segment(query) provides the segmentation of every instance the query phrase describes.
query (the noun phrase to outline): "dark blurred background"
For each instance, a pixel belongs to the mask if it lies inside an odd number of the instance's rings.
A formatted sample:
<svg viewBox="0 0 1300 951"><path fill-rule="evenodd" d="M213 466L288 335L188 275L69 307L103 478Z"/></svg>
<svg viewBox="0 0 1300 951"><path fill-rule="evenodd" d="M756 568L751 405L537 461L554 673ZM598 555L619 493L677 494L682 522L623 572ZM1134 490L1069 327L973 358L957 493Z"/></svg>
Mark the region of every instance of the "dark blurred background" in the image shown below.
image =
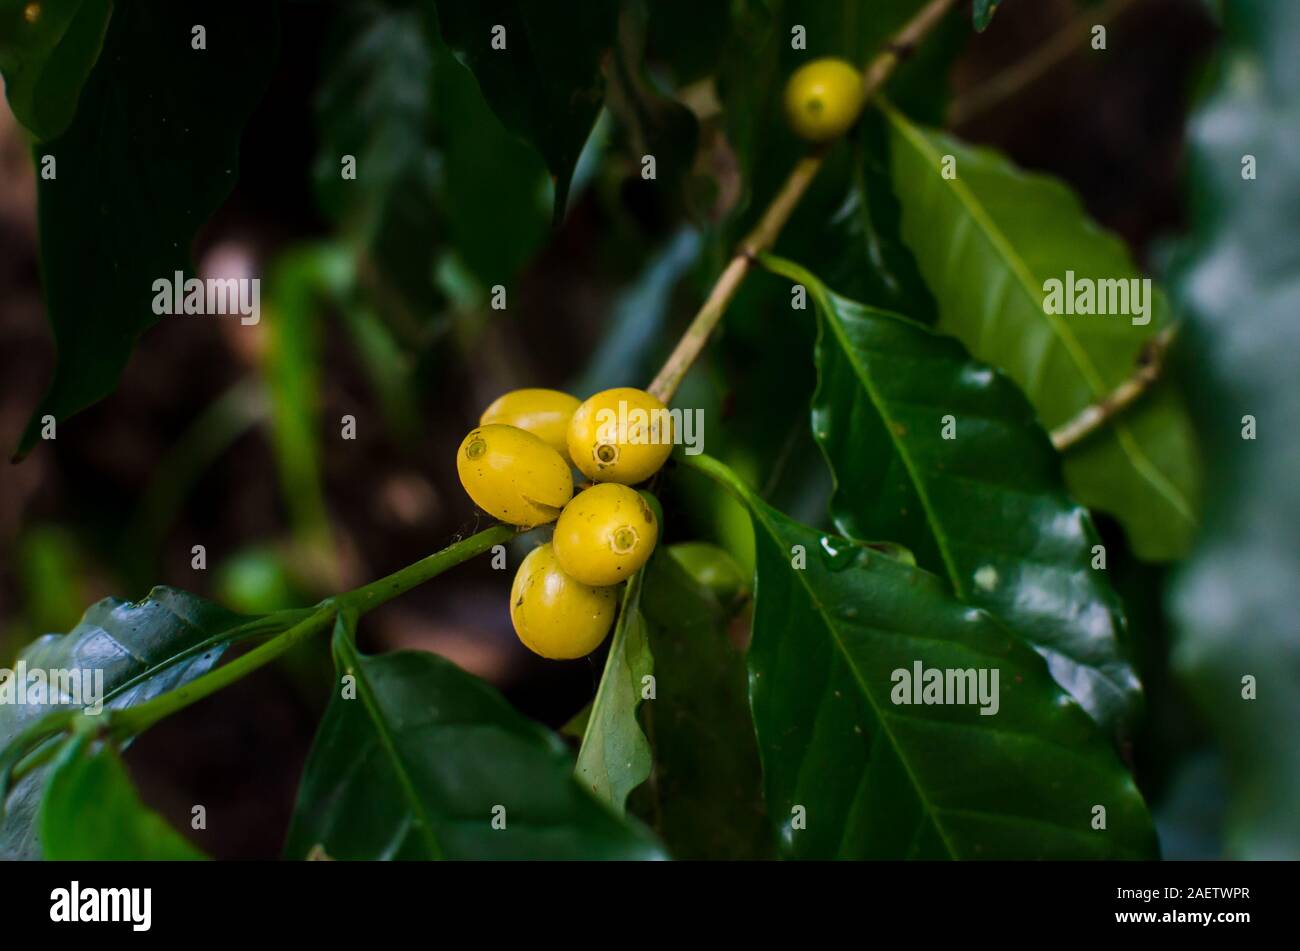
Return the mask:
<svg viewBox="0 0 1300 951"><path fill-rule="evenodd" d="M638 175L637 151L615 130L587 182L575 191L566 221L525 264L507 312L491 312L452 267L427 299L405 295L382 275L357 271L385 319L325 303L294 319L311 345L275 333L303 247L326 261L345 230L325 209L311 174L322 152L322 98L336 47L352 29L349 8L315 2L283 5L281 55L272 83L244 136L238 189L196 242L199 273L262 275L264 320L257 326L165 319L143 336L115 394L59 427L58 438L0 472L0 667L35 635L71 629L87 604L109 595L138 599L154 584L173 584L250 612L307 603L400 567L476 529L480 522L454 477L453 450L491 397L518 385L592 388L614 371L644 372L646 357L627 358L643 331L670 340L701 300L719 250ZM969 140L996 145L1025 167L1056 173L1076 189L1097 221L1124 237L1145 266L1158 266L1162 241L1184 229L1183 148L1187 110L1216 34L1199 0L1132 0L1090 8L1110 25L1110 51L1092 55L1079 37L1044 55L1080 11L1072 0L1007 0L994 29L972 38L952 70L951 128ZM196 801L224 819L196 837L216 857L268 857L277 854L330 677L326 652L310 648L163 723L136 742L127 759L146 799L180 826ZM564 664L540 661L517 644L505 602L510 577L479 558L365 618L361 635L369 649L416 648L440 652L500 687L522 712L558 728L591 699L604 655ZM55 356L44 320L37 253L33 169L23 135L5 106L0 108L0 444L13 448L51 375ZM1158 603L1162 571L1130 562L1115 571L1142 639L1152 727L1178 739L1131 749L1144 790L1159 803L1172 760L1203 732L1165 671L1167 637ZM772 368L748 361L744 334L725 335L692 385L711 389L727 429L753 417ZM685 499L668 539L713 538L745 557L738 530L703 504ZM809 521L824 512L824 475L772 475ZM779 377L795 397L812 386L811 367L794 367ZM337 437L345 413L359 421L355 443ZM206 546L207 570L191 568L191 545ZM719 162L716 201L727 201L726 162ZM1014 63L1028 64L1011 89L999 86ZM302 408L307 430L276 415ZM769 460L753 459L754 472L769 472Z"/></svg>

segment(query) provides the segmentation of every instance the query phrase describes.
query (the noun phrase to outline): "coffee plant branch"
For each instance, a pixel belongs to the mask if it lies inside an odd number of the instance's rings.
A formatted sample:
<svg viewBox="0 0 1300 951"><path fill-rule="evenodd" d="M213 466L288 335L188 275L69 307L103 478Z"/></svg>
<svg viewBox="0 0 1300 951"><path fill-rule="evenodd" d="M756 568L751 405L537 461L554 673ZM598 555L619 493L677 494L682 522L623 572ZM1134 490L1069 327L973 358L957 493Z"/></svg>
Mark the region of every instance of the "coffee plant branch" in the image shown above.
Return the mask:
<svg viewBox="0 0 1300 951"><path fill-rule="evenodd" d="M499 523L367 585L326 599L314 607L256 619L148 670L144 676L151 676L202 649L209 649L218 641L232 643L249 638L241 635L265 633L269 622L280 617L294 622L252 650L190 682L135 706L116 710L108 709L98 716L67 712L60 718L42 719L13 739L0 756L0 804L5 790L53 756L60 744L51 741L60 733L84 731L121 741L138 734L167 717L220 690L285 654L289 649L328 627L345 615L354 626L355 618L513 537L517 530L513 527ZM18 763L6 771L6 761Z"/></svg>
<svg viewBox="0 0 1300 951"><path fill-rule="evenodd" d="M43 748L39 746L51 737L67 730L81 713L73 708L53 711L19 731L0 752L0 817L4 816L4 808L9 792L21 777L45 759L35 760ZM36 749L35 753L23 756L29 749ZM49 744L52 752L55 744Z"/></svg>
<svg viewBox="0 0 1300 951"><path fill-rule="evenodd" d="M87 716L79 710L59 709L35 721L18 733L0 753L0 816L7 791L13 783L44 763L59 749L59 743L50 742L65 731L83 729L94 734L107 718ZM116 686L105 694L102 702L110 707L113 700L168 669L216 648L225 648L246 641L280 634L313 613L313 607L279 611L254 618L236 627L212 636L146 669Z"/></svg>
<svg viewBox="0 0 1300 951"><path fill-rule="evenodd" d="M1147 342L1140 354L1136 371L1103 399L1086 407L1076 416L1051 432L1051 440L1057 451L1063 453L1082 442L1132 405L1152 387L1161 376L1166 354L1177 333L1178 326L1174 324L1166 328Z"/></svg>
<svg viewBox="0 0 1300 951"><path fill-rule="evenodd" d="M1096 27L1110 23L1136 4L1136 0L1110 0L1103 7L1085 10L1032 52L1009 67L954 99L948 113L948 122L951 127L962 126L1001 103L1016 96L1081 48Z"/></svg>
<svg viewBox="0 0 1300 951"><path fill-rule="evenodd" d="M113 713L112 733L120 737L135 735L162 719L221 689L284 654L293 646L332 624L340 613L360 615L410 590L418 585L512 537L517 529L504 525L495 525L365 586L327 599L319 604L311 615L253 650L185 685L144 703Z"/></svg>
<svg viewBox="0 0 1300 951"><path fill-rule="evenodd" d="M648 388L649 392L667 404L685 375L703 350L710 336L759 254L770 249L820 169L827 145L816 148L798 162L754 229L745 237L672 353ZM863 74L864 102L880 90L896 68L955 5L958 0L932 0L907 23L869 64Z"/></svg>

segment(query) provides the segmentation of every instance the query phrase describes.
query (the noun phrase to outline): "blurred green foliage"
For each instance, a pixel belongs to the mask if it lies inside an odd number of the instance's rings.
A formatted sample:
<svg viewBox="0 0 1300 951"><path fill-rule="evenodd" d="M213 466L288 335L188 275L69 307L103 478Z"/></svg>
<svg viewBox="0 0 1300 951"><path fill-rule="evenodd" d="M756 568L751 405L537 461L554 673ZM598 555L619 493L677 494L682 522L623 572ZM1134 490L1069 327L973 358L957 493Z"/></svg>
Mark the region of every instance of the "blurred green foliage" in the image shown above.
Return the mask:
<svg viewBox="0 0 1300 951"><path fill-rule="evenodd" d="M1241 0L1224 9L1225 44L1211 92L1192 116L1190 198L1194 228L1174 267L1174 288L1188 318L1189 368L1195 381L1197 423L1207 442L1208 505L1206 527L1191 560L1177 573L1169 598L1178 633L1173 645L1173 666L1210 723L1220 753L1228 798L1222 849L1232 858L1294 859L1300 852L1300 757L1296 751L1300 726L1300 646L1292 597L1300 568L1300 397L1299 248L1294 240L1295 210L1300 199L1300 163L1294 146L1300 133L1300 79L1295 52L1300 41L1300 5ZM1182 786L1183 796L1195 796L1195 787Z"/></svg>

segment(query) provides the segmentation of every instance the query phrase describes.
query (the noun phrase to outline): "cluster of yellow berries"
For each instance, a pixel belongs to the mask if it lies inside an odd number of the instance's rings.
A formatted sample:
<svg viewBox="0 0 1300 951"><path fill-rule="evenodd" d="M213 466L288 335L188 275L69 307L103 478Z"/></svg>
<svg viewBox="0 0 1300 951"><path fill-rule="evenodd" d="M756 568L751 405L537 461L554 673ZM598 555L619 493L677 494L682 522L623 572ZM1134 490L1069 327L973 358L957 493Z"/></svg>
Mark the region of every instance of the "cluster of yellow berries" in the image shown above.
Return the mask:
<svg viewBox="0 0 1300 951"><path fill-rule="evenodd" d="M527 648L551 660L583 657L602 643L613 621L617 602L616 587L647 562L659 538L658 520L647 496L630 487L654 475L672 452L672 433L666 406L653 395L633 387L605 390L582 402L568 394L548 389L516 389L493 402L458 448L457 461L459 480L475 504L501 521L527 529L555 521L552 541L535 549L521 562L511 590L511 617L516 634ZM594 483L575 496L571 464Z"/></svg>
<svg viewBox="0 0 1300 951"><path fill-rule="evenodd" d="M608 389L582 402L560 391L532 388L509 392L492 403L458 448L458 478L473 501L486 512L511 525L528 528L556 522L552 541L536 548L521 562L511 590L511 618L519 639L536 654L557 660L583 657L604 642L616 612L616 587L647 562L658 540L659 522L647 495L630 488L657 473L672 451L672 431L650 433L651 419L667 420L666 406L652 394L633 388ZM822 59L805 65L791 76L784 93L787 116L795 132L807 140L823 144L843 134L856 122L865 101L862 74L844 60ZM572 465L594 483L574 496Z"/></svg>

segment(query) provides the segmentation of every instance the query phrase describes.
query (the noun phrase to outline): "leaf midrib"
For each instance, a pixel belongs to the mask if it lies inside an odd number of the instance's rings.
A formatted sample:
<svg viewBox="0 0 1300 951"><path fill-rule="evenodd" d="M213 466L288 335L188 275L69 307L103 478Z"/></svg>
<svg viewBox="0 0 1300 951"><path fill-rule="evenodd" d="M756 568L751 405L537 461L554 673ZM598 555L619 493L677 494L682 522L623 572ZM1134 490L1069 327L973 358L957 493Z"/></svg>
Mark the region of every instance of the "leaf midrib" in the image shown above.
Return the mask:
<svg viewBox="0 0 1300 951"><path fill-rule="evenodd" d="M639 608L642 572L638 570L629 582L620 610L620 615L607 661L607 668L602 674L579 748L577 763L583 763L583 753L598 735L600 742L600 761L604 774L604 785L609 793L614 793L614 785L609 774L606 743L603 731L594 732L597 714L601 709L607 685L611 681L609 666L617 661L621 666L627 667L626 643L628 626L635 622L632 615L640 613ZM618 811L626 813L626 796L622 803L613 803L611 795L610 802ZM633 705L633 718L640 703L639 698Z"/></svg>
<svg viewBox="0 0 1300 951"><path fill-rule="evenodd" d="M961 813L962 807L938 807L929 800L898 740L888 726L888 718L882 713L830 616L802 572L797 572L800 584L823 623L875 717L877 731L887 737L925 813L950 856L956 860L960 856L944 825L940 820L940 815ZM706 456L697 458L695 465L734 493L751 512L753 520L765 530L769 538L780 548L781 537L766 513L766 505L759 499L723 465ZM1044 823L1059 830L1066 828L1044 819ZM1015 821L1016 816L1006 815L1005 821Z"/></svg>
<svg viewBox="0 0 1300 951"><path fill-rule="evenodd" d="M864 679L839 636L820 600L804 578L800 577L799 582L821 618L837 649L844 659L861 693L871 708L878 731L887 737L927 817L952 858L958 858L958 852L936 817L938 810L928 799L897 739L889 728ZM750 511L752 520L761 525L777 548L781 548L781 538L765 513L765 504L752 493L729 469L707 456L696 457L696 464L736 495Z"/></svg>
<svg viewBox="0 0 1300 951"><path fill-rule="evenodd" d="M423 838L430 855L435 860L441 860L444 856L434 831L432 820L415 788L377 701L364 667L364 659L345 636L338 639L347 645L345 649L350 670L356 677L358 694L373 725L380 744L388 756L399 786L413 813L418 816Z"/></svg>
<svg viewBox="0 0 1300 951"><path fill-rule="evenodd" d="M916 490L933 537L943 559L955 592L960 599L969 601L969 590L957 569L948 544L949 537L942 528L925 486L902 441L896 437L892 424L894 420L878 390L870 383L868 370L855 358L856 350L850 344L839 316L840 310L825 306L830 297L823 285L817 284L814 288L814 296L823 307L839 341L848 361L886 425L888 436L910 477ZM907 318L882 309L861 307L863 311L893 321L911 323ZM1081 659L1058 645L1043 643L1044 646L1078 663L1095 666L1092 662ZM1097 665L1097 673L1120 694L1124 693L1122 685L1116 682L1111 674ZM979 480L967 479L983 487L991 487L1000 492L1006 491L1003 487ZM1055 566L1055 562L1039 561L1034 563ZM1006 552L994 552L996 556L1006 557ZM962 479L966 477L950 474L950 478Z"/></svg>
<svg viewBox="0 0 1300 951"><path fill-rule="evenodd" d="M818 614L857 683L861 693L870 706L880 732L886 736L929 820L936 830L951 858L956 859L960 856L946 830L938 820L939 810L928 798L899 742L890 729L863 677L821 602L804 577L799 577L799 582ZM780 548L780 537L763 512L746 496L748 506L755 519L761 523L771 539Z"/></svg>
<svg viewBox="0 0 1300 951"><path fill-rule="evenodd" d="M1054 334L1067 349L1094 396L1100 398L1106 395L1107 389L1096 368L1076 336L1064 325L1059 316L1042 311L1035 279L1027 264L990 216L984 206L960 178L945 179L940 173L939 180L949 184L950 190L968 212L969 220L973 221L1005 260L1025 295L1042 314L1052 328ZM891 107L885 106L884 110L892 123L932 169L938 170L941 166L936 153L913 126Z"/></svg>
<svg viewBox="0 0 1300 951"><path fill-rule="evenodd" d="M944 179L940 174L939 181L951 183L951 191L996 250L1006 261L1022 291L1033 305L1033 311L1043 313L1056 337L1066 349L1096 399L1104 398L1108 392L1096 368L1075 335L1061 322L1058 316L1044 312L1028 267L973 193L958 179ZM1147 456L1124 420L1116 418L1110 421L1110 426L1134 469L1190 524L1196 524L1190 504L1181 492ZM938 169L935 152L912 125L890 105L882 103L881 107L891 123L931 168Z"/></svg>
<svg viewBox="0 0 1300 951"><path fill-rule="evenodd" d="M961 815L976 812L1006 822L1030 822L1073 835L1080 833L1050 820L962 807L940 807L931 802L925 793L899 743L888 726L888 719L878 706L825 608L801 572L792 572L800 576L799 581L818 613L859 686L860 691L871 707L880 731L887 737L927 815L951 857L958 860L960 856L939 817L943 815ZM1040 742L1068 752L1071 748L1030 734L1006 733L1010 736ZM780 538L766 518L751 504L750 509L762 523L770 538L779 545ZM965 726L970 729L980 729L972 725L953 722L943 726ZM937 639L949 643L948 639Z"/></svg>
<svg viewBox="0 0 1300 951"><path fill-rule="evenodd" d="M896 421L888 409L865 368L856 358L856 354L846 337L837 312L833 313L823 285L815 284L813 293L832 328L841 350L883 422L889 439L906 470L926 516L926 520L957 596L965 599L968 593L953 558L946 534L939 529L937 514L926 486L919 473L910 454L904 447L895 430Z"/></svg>

